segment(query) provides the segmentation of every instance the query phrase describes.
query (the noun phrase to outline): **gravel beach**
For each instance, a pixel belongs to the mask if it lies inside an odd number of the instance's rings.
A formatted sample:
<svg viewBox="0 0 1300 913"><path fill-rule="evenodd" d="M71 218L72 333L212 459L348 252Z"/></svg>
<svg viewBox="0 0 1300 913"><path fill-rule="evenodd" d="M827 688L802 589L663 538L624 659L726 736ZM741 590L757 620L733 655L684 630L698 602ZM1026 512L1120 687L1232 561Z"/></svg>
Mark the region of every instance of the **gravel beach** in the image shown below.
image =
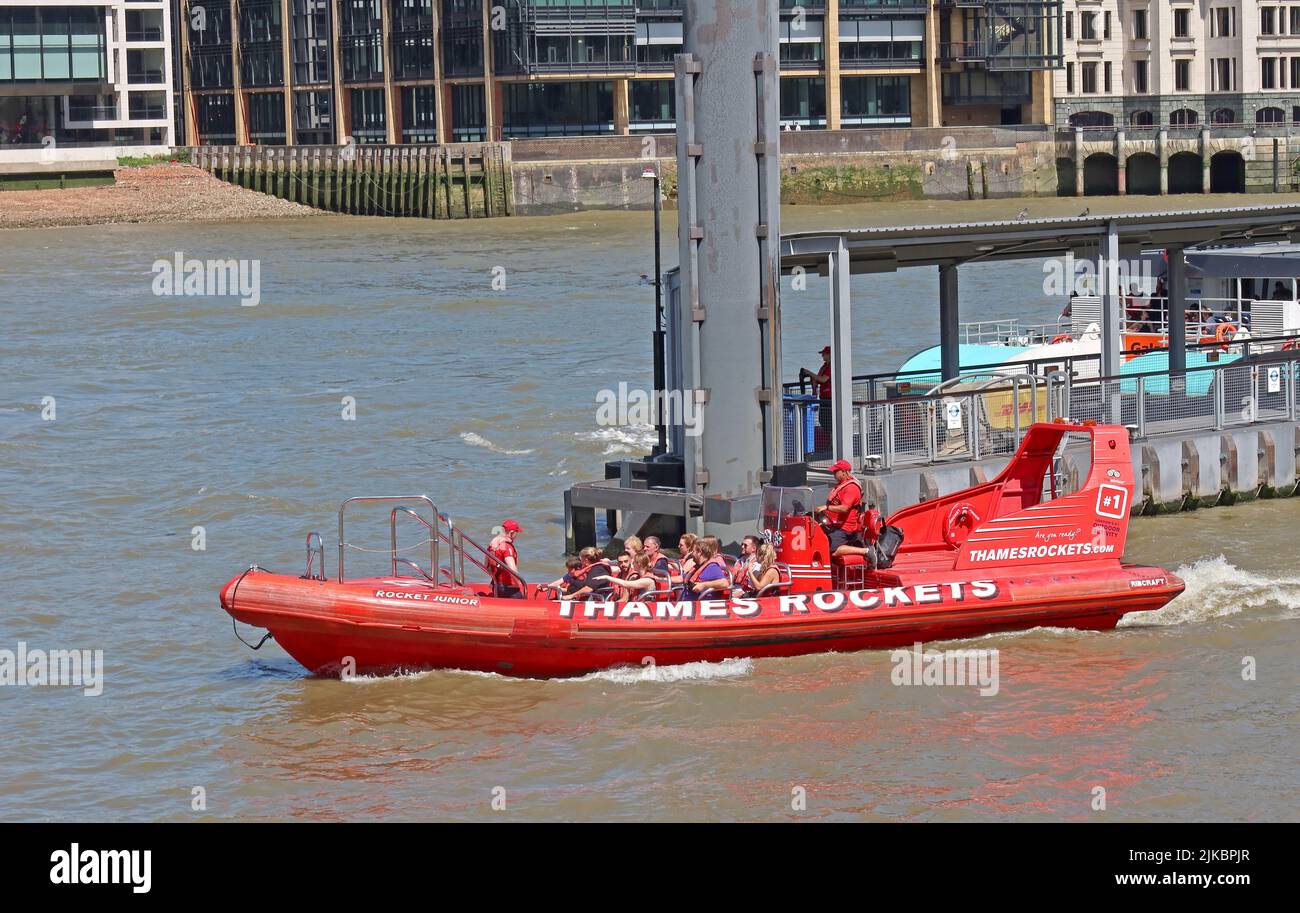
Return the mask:
<svg viewBox="0 0 1300 913"><path fill-rule="evenodd" d="M251 219L327 217L328 213L225 183L197 167L179 163L116 168L114 185L61 189L0 192L0 229L50 227L118 223L209 222Z"/></svg>

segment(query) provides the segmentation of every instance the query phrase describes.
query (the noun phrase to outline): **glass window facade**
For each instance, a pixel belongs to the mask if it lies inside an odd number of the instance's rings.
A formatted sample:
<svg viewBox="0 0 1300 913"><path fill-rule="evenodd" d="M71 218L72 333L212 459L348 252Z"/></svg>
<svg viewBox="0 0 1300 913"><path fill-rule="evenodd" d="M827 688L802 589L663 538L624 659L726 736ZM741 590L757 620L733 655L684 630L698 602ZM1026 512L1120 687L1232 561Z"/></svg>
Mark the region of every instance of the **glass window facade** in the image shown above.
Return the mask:
<svg viewBox="0 0 1300 913"><path fill-rule="evenodd" d="M841 65L848 68L879 66L921 66L924 58L924 19L884 16L844 17L840 22L840 55Z"/></svg>
<svg viewBox="0 0 1300 913"><path fill-rule="evenodd" d="M383 89L350 89L350 134L357 144L386 144L387 138L385 108L385 94Z"/></svg>
<svg viewBox="0 0 1300 913"><path fill-rule="evenodd" d="M580 82L510 83L502 87L502 120L504 137L587 135L610 134L614 133L613 110L613 83L609 81L584 81Z"/></svg>
<svg viewBox="0 0 1300 913"><path fill-rule="evenodd" d="M841 122L843 127L860 126L907 126L911 124L910 95L911 78L906 76L857 76L841 78Z"/></svg>
<svg viewBox="0 0 1300 913"><path fill-rule="evenodd" d="M339 42L342 77L345 82L369 82L383 80L383 0L344 0L339 7L341 21Z"/></svg>
<svg viewBox="0 0 1300 913"><path fill-rule="evenodd" d="M244 86L282 86L284 80L283 29L280 0L243 0L239 4L239 21L241 80Z"/></svg>
<svg viewBox="0 0 1300 913"><path fill-rule="evenodd" d="M235 139L234 96L229 94L197 95L195 99L196 124L200 143L206 145L234 145Z"/></svg>
<svg viewBox="0 0 1300 913"><path fill-rule="evenodd" d="M107 77L105 22L102 9L86 7L0 7L0 82L29 82L104 81Z"/></svg>
<svg viewBox="0 0 1300 913"><path fill-rule="evenodd" d="M664 79L631 82L629 89L629 128L635 131L671 131L675 129L675 85L673 80Z"/></svg>
<svg viewBox="0 0 1300 913"><path fill-rule="evenodd" d="M332 69L332 53L330 43L330 5L328 0L292 0L291 28L293 80L295 85L324 84L330 82Z"/></svg>
<svg viewBox="0 0 1300 913"><path fill-rule="evenodd" d="M782 77L781 81L781 93L780 110L783 127L796 127L800 129L824 128L826 123L825 80L820 77Z"/></svg>
<svg viewBox="0 0 1300 913"><path fill-rule="evenodd" d="M230 8L219 4L208 4L204 9L201 28L189 28L191 74L189 78L194 89L208 89L229 88L233 86L233 65Z"/></svg>
<svg viewBox="0 0 1300 913"><path fill-rule="evenodd" d="M456 142L470 142L486 140L486 122L483 85L457 84L451 86L452 139Z"/></svg>
<svg viewBox="0 0 1300 913"><path fill-rule="evenodd" d="M286 141L284 97L282 92L259 92L249 94L247 107L249 138L254 145L284 145Z"/></svg>
<svg viewBox="0 0 1300 913"><path fill-rule="evenodd" d="M330 91L296 91L293 98L295 139L298 144L307 145L326 145L335 143L332 112L332 99Z"/></svg>
<svg viewBox="0 0 1300 913"><path fill-rule="evenodd" d="M439 101L437 88L434 86L402 87L402 142L432 144L437 142L436 126L437 106Z"/></svg>
<svg viewBox="0 0 1300 913"><path fill-rule="evenodd" d="M434 55L432 25L433 19L433 0L394 0L391 6L393 21L391 25L391 55L395 79L431 79L434 75Z"/></svg>

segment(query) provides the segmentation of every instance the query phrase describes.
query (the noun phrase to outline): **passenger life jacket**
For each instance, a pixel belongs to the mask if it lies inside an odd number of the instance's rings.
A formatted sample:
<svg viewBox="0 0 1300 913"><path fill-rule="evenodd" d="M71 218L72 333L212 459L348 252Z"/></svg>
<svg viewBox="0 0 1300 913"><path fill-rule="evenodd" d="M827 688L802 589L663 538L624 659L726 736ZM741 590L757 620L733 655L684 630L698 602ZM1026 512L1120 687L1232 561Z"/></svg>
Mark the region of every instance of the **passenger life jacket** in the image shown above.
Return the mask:
<svg viewBox="0 0 1300 913"><path fill-rule="evenodd" d="M730 580L731 576L720 554L714 556L704 563L695 567L689 572L683 575L683 593L687 599L698 598L693 589L694 584L700 582L700 578L704 570L711 565L715 565L721 568L726 579Z"/></svg>
<svg viewBox="0 0 1300 913"><path fill-rule="evenodd" d="M493 567L492 576L492 581L495 587L518 588L519 580L505 564L507 558L514 558L518 564L518 553L513 543L510 539L503 537L489 547L488 552L502 563Z"/></svg>

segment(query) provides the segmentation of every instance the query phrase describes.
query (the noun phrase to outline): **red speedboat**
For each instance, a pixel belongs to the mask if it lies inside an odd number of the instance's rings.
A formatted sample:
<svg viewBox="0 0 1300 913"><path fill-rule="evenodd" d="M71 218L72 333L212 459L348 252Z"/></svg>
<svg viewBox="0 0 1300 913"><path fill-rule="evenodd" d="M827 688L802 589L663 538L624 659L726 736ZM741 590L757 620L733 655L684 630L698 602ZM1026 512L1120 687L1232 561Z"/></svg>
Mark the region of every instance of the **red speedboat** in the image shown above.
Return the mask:
<svg viewBox="0 0 1300 913"><path fill-rule="evenodd" d="M527 677L573 676L623 664L664 664L883 648L1041 626L1110 630L1125 613L1158 610L1184 590L1183 580L1161 568L1121 563L1134 487L1128 437L1125 428L1058 423L1033 424L1005 471L984 484L902 509L887 519L904 537L890 567L877 570L860 558L832 559L825 534L810 514L813 489L765 487L759 529L777 548L782 580L759 597L687 601L666 590L634 602L563 602L541 587L526 587L524 599L494 598L488 585L466 577L491 573L494 559L459 530L426 498L351 498L339 510L339 569L336 579L325 579L323 545L315 532L308 537L307 571L301 578L252 569L231 579L220 591L221 606L239 622L267 629L284 649L311 672L329 675L449 668ZM392 574L347 580L344 573L344 511L358 501L391 502ZM1058 494L1055 460L1068 440L1091 451L1090 467L1075 491ZM398 519L419 523L429 548L427 569L397 555Z"/></svg>

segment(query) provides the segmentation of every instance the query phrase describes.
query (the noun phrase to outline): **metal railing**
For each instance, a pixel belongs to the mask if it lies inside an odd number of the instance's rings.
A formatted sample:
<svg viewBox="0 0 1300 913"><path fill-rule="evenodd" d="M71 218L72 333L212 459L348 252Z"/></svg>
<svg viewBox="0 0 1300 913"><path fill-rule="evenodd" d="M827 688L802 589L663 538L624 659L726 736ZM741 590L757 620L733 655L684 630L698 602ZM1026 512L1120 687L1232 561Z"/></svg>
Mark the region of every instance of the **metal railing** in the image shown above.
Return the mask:
<svg viewBox="0 0 1300 913"><path fill-rule="evenodd" d="M958 378L929 393L853 403L852 453L856 467L886 469L907 465L969 460L1014 453L1031 423L1058 418L1128 425L1138 437L1183 430L1216 430L1265 421L1300 420L1300 350L1283 350L1239 362L1194 367L1179 374L1157 371L1113 377L1076 377L1065 369L1040 376L1029 374ZM821 425L809 419L821 405L817 399L786 400L786 462L802 462L817 454L829 458L822 448L808 447L806 438L789 434L789 428L808 429L815 440ZM821 441L829 448L829 434Z"/></svg>
<svg viewBox="0 0 1300 913"><path fill-rule="evenodd" d="M407 496L352 497L344 501L338 510L338 583L345 583L345 549L367 550L347 542L345 537L344 516L349 503L394 503L389 515L390 537L389 557L392 577L399 577L399 566L411 569L430 583L467 586L466 561L492 578L507 576L515 581L520 590L526 592L527 584L521 575L456 527L447 515L440 512L430 498L422 496ZM416 520L428 534L424 541L400 550L397 543L397 521L400 514ZM310 532L307 543L308 551L307 576L311 577L315 554L319 554L321 576L313 579L324 579L323 545L318 534ZM429 564L427 570L398 552L427 544L429 548ZM427 505L434 519L432 523L417 511L401 502ZM447 558L445 567L440 561L441 545L447 545Z"/></svg>

